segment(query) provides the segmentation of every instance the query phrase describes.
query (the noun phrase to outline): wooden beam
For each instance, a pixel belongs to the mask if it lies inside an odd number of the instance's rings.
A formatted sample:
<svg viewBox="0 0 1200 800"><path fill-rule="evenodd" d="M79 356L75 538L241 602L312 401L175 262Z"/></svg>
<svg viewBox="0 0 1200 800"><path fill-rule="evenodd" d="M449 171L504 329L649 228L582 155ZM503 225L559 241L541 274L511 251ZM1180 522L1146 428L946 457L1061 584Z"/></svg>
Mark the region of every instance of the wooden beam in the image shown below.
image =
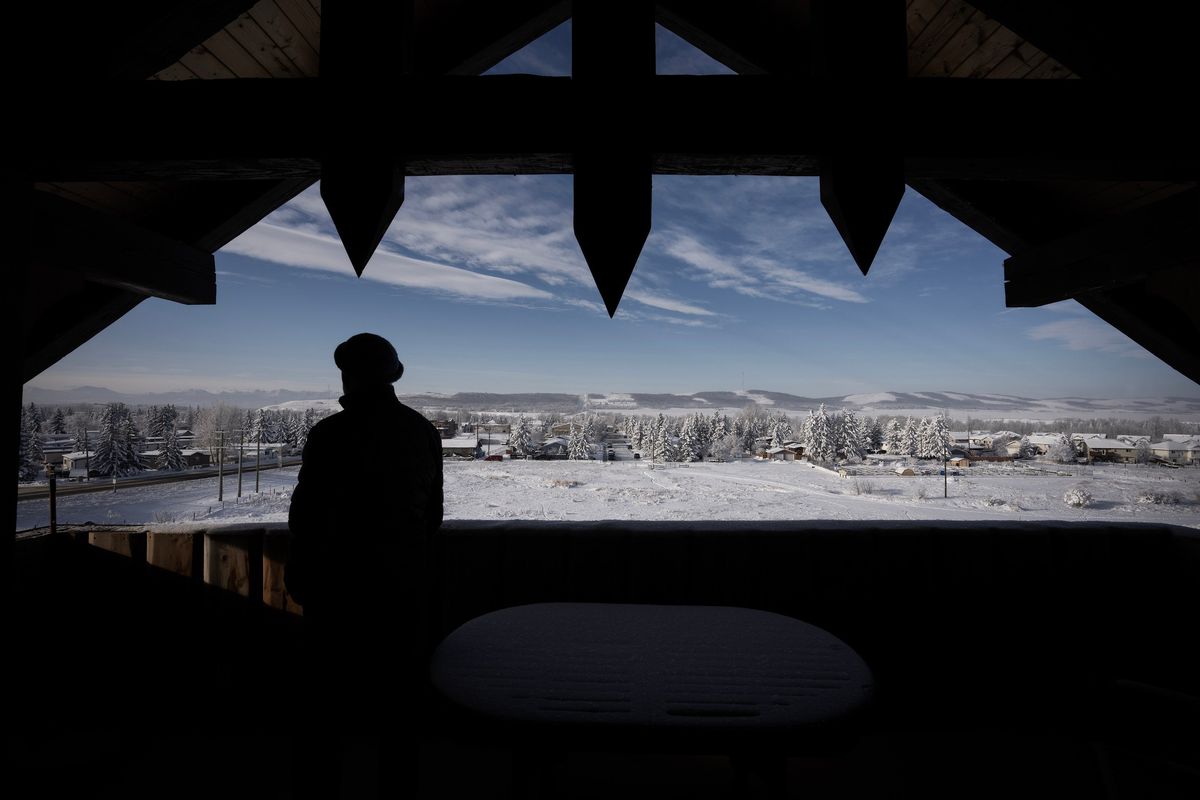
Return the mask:
<svg viewBox="0 0 1200 800"><path fill-rule="evenodd" d="M427 75L480 75L523 47L564 22L570 15L571 3L567 0L507 0L500 4L493 0L439 0L418 4L415 14L416 73Z"/></svg>
<svg viewBox="0 0 1200 800"><path fill-rule="evenodd" d="M489 76L470 78L407 78L397 83L395 96L404 98L405 115L422 123L398 128L346 124L379 98L375 86L351 87L339 94L311 79L112 83L86 93L71 86L29 104L32 124L14 127L15 147L26 156L11 168L23 179L42 181L162 179L316 179L322 154L331 150L372 147L403 156L407 174L570 172L574 150L611 141L612 127L591 125L587 98L571 78ZM907 178L1194 180L1200 177L1200 153L1187 125L1150 124L1177 95L1173 86L1092 85L1084 81L966 81L910 79L868 105L846 107L844 89L828 82L758 76L658 76L652 80L638 126L623 133L643 140L660 174L816 174L819 156L834 143L849 143L868 150L883 138L903 156ZM305 125L230 126L229 119L252 118L264 107L305 109ZM106 119L85 137L77 136L77 119ZM904 120L884 129L881 120ZM220 114L196 113L204 109L222 109Z"/></svg>
<svg viewBox="0 0 1200 800"><path fill-rule="evenodd" d="M907 35L904 0L891 0L862 5L836 0L813 0L812 74L841 92L844 108L853 109L853 117L867 116L886 105L894 87L905 84ZM904 154L893 146L891 136L860 136L828 138L821 155L820 178L820 199L861 272L866 275L887 231L904 192Z"/></svg>
<svg viewBox="0 0 1200 800"><path fill-rule="evenodd" d="M125 0L114 4L73 4L68 8L55 4L17 4L6 17L8 31L42 32L53 31L53 56L47 48L47 37L40 35L12 35L5 54L6 74L29 74L32 69L37 79L49 85L63 81L116 79L133 81L145 79L164 69L250 9L257 0L207 0L203 2L172 3L159 0Z"/></svg>
<svg viewBox="0 0 1200 800"><path fill-rule="evenodd" d="M142 294L190 304L210 304L216 301L215 263L211 253L49 193L35 192L33 212L33 240L35 244L31 257L34 268L52 268L77 274L93 282Z"/></svg>
<svg viewBox="0 0 1200 800"><path fill-rule="evenodd" d="M617 4L602 0L573 0L572 76L577 89L575 113L583 129L606 131L604 139L576 137L573 153L574 181L574 234L610 316L614 315L651 228L652 184L650 148L641 133L640 109L644 107L655 70L654 6L649 0L633 0Z"/></svg>
<svg viewBox="0 0 1200 800"><path fill-rule="evenodd" d="M1116 290L1103 289L1079 295L1074 299L1188 378L1200 384L1200 348L1197 344L1197 333L1200 329L1200 277L1194 268L1157 271L1135 283L1123 285Z"/></svg>
<svg viewBox="0 0 1200 800"><path fill-rule="evenodd" d="M810 72L810 4L806 2L781 4L772 0L740 0L736 5L720 0L658 0L656 19L662 26L741 75L771 75L806 78Z"/></svg>
<svg viewBox="0 0 1200 800"><path fill-rule="evenodd" d="M413 72L414 56L413 31L413 0L394 0L383 4L363 0L329 4L322 18L321 82L327 91L339 94L373 80L375 92L359 94L362 106L345 106L338 122L350 129L361 130L364 122L391 135L392 124L376 114L379 105L388 102L391 86ZM382 136L364 137L356 144L346 140L326 144L321 160L321 195L355 272L360 277L404 200L404 173L401 157L381 142Z"/></svg>
<svg viewBox="0 0 1200 800"><path fill-rule="evenodd" d="M90 339L146 299L146 295L112 287L84 282L80 289L55 296L52 302L44 302L44 310L32 318L24 340L21 368L22 383L29 381Z"/></svg>
<svg viewBox="0 0 1200 800"><path fill-rule="evenodd" d="M1160 0L1144 0L1135 6L1115 0L969 0L973 5L1085 79L1159 82L1165 75L1194 82L1198 74L1195 56L1195 32L1200 25L1200 10L1194 4ZM1176 108L1183 108L1190 103L1182 95L1177 101Z"/></svg>
<svg viewBox="0 0 1200 800"><path fill-rule="evenodd" d="M1195 270L1200 274L1200 251L1196 250L1195 237L1200 227L1200 189L1191 189L1158 202L1011 256L1004 262L1006 306L1011 307L1039 306L1093 292L1112 289L1143 280L1153 272L1172 269Z"/></svg>

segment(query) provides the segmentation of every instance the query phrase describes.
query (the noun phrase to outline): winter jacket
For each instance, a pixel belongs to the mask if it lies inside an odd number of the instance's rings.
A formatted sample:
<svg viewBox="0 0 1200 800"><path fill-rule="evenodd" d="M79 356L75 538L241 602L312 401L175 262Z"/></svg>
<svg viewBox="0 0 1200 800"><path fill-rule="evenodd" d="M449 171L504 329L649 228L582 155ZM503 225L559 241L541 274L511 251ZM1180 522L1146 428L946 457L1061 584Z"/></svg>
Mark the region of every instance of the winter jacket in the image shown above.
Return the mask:
<svg viewBox="0 0 1200 800"><path fill-rule="evenodd" d="M414 591L424 579L424 560L429 538L441 524L443 512L443 480L440 436L432 424L416 411L398 402L391 385L343 396L339 401L344 410L320 421L310 430L289 512L290 550L284 581L289 593L309 612L338 613L390 596L395 599Z"/></svg>

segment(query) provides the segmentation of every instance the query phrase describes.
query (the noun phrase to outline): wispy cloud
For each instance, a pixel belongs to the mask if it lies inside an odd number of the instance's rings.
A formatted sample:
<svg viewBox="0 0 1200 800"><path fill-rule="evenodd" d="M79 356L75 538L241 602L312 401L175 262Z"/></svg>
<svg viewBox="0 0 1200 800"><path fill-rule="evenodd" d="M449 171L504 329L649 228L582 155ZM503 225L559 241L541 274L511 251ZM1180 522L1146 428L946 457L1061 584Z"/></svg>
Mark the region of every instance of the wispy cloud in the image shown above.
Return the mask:
<svg viewBox="0 0 1200 800"><path fill-rule="evenodd" d="M1098 320L1082 318L1072 318L1037 325L1028 331L1029 338L1036 340L1056 340L1062 346L1074 351L1094 350L1123 356L1149 359L1152 355L1114 328Z"/></svg>
<svg viewBox="0 0 1200 800"><path fill-rule="evenodd" d="M441 292L465 298L497 301L517 299L552 298L549 292L517 281L396 254L381 248L377 250L363 275L364 279L405 287ZM291 266L352 276L353 272L340 240L325 235L261 222L227 245L225 249L231 252Z"/></svg>
<svg viewBox="0 0 1200 800"><path fill-rule="evenodd" d="M630 299L647 306L677 313L700 316L716 316L714 312L704 308L669 297L665 297L642 290L634 289L627 289L624 294L624 298Z"/></svg>

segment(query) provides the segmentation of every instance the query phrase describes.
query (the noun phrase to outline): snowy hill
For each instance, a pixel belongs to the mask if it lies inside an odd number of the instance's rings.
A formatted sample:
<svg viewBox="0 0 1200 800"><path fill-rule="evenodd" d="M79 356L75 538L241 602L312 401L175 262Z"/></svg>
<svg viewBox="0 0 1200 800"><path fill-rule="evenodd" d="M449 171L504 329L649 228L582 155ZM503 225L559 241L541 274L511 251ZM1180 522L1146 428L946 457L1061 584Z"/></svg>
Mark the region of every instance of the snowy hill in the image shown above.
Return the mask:
<svg viewBox="0 0 1200 800"><path fill-rule="evenodd" d="M1107 418L1143 419L1155 416L1174 417L1186 421L1200 421L1200 397L1105 399L1077 397L1033 398L1003 394L942 391L910 392L883 391L823 397L804 396L762 389L703 391L690 394L622 392L572 394L560 393L486 393L480 392L399 394L401 401L424 412L556 413L570 414L585 410L600 413L690 413L695 411L735 413L752 404L777 412L801 416L822 403L831 409L851 408L860 414L925 416L944 411L956 418L1051 420L1059 418ZM101 387L83 387L73 390L49 390L26 386L23 401L46 405L121 402L131 405L165 404L213 406L219 403L248 408L271 408L301 410L311 408L338 410L337 397L324 392L282 390L214 393L202 390L145 394L123 394Z"/></svg>

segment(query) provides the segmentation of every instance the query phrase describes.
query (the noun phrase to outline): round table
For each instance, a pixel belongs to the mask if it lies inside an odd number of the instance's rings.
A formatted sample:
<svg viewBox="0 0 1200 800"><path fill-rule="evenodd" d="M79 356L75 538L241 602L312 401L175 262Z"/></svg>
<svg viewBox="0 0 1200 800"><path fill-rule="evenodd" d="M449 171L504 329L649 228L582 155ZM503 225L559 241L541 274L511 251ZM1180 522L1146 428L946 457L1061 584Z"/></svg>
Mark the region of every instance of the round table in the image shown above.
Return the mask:
<svg viewBox="0 0 1200 800"><path fill-rule="evenodd" d="M750 742L796 753L854 730L854 723L873 696L872 672L854 650L824 629L780 614L736 607L591 603L540 603L503 609L474 618L451 633L435 650L429 670L434 685L448 701L474 718L523 731L539 731L562 747L633 744L640 749L698 749L731 752Z"/></svg>

